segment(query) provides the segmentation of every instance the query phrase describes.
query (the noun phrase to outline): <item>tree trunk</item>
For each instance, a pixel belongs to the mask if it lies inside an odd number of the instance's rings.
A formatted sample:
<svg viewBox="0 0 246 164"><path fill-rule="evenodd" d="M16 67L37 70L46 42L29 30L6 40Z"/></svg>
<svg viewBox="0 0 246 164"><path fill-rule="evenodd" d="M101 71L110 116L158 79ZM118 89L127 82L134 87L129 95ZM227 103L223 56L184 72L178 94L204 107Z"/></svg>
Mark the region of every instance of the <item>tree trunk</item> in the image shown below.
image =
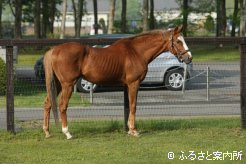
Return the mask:
<svg viewBox="0 0 246 164"><path fill-rule="evenodd" d="M109 19L108 30L108 34L112 34L113 32L114 26L114 22L115 8L115 4L116 0L110 0L110 8Z"/></svg>
<svg viewBox="0 0 246 164"><path fill-rule="evenodd" d="M94 34L98 34L98 26L99 28L98 23L98 11L97 4L97 0L93 0L94 15Z"/></svg>
<svg viewBox="0 0 246 164"><path fill-rule="evenodd" d="M148 20L149 10L149 2L148 1L150 0L143 0L143 32L145 32L149 30L149 24Z"/></svg>
<svg viewBox="0 0 246 164"><path fill-rule="evenodd" d="M183 34L186 38L187 34L187 24L189 11L188 0L183 0Z"/></svg>
<svg viewBox="0 0 246 164"><path fill-rule="evenodd" d="M67 0L63 0L63 6L62 17L61 28L60 39L63 39L65 34L65 27L66 19L67 5Z"/></svg>
<svg viewBox="0 0 246 164"><path fill-rule="evenodd" d="M75 29L75 37L78 38L80 37L81 25L82 18L83 14L83 8L84 0L78 0L78 1L77 5L74 0L72 0L72 3L74 12L75 26L74 25Z"/></svg>
<svg viewBox="0 0 246 164"><path fill-rule="evenodd" d="M34 19L34 30L35 38L39 39L40 37L41 39L41 31L40 24L41 26L40 19L41 19L40 16L41 15L40 12L41 8L40 7L40 0L36 0L35 3L35 7L34 16L35 14Z"/></svg>
<svg viewBox="0 0 246 164"><path fill-rule="evenodd" d="M21 31L22 27L21 29L22 15L22 1L18 0L15 0L15 26L14 37L18 39L22 38Z"/></svg>
<svg viewBox="0 0 246 164"><path fill-rule="evenodd" d="M216 35L217 37L224 36L225 36L226 32L226 13L225 4L225 0L217 0L217 24Z"/></svg>
<svg viewBox="0 0 246 164"><path fill-rule="evenodd" d="M0 0L0 38L3 38L2 29L2 11L3 3L2 5L3 1L4 0Z"/></svg>
<svg viewBox="0 0 246 164"><path fill-rule="evenodd" d="M42 17L41 22L41 36L44 38L46 38L48 34L53 34L53 26L55 18L56 2L56 0L40 0L41 2L42 9L41 10L42 14L41 12Z"/></svg>
<svg viewBox="0 0 246 164"><path fill-rule="evenodd" d="M48 21L48 0L42 0L42 25L41 23L42 31L41 29L42 33L41 31L42 38L46 38Z"/></svg>
<svg viewBox="0 0 246 164"><path fill-rule="evenodd" d="M127 29L126 31L126 18L127 4L127 0L122 0L122 4L121 19L121 31L122 33L126 33Z"/></svg>
<svg viewBox="0 0 246 164"><path fill-rule="evenodd" d="M245 36L246 26L246 0L240 0L240 16L241 14L240 21L240 36Z"/></svg>
<svg viewBox="0 0 246 164"><path fill-rule="evenodd" d="M77 9L78 10L77 6L78 6L74 0L72 0L72 4L74 17L75 26L74 24L75 32L75 37L77 37L77 26L78 28L77 23L77 13L78 15L77 11L78 13ZM80 0L78 0L78 1L79 1Z"/></svg>
<svg viewBox="0 0 246 164"><path fill-rule="evenodd" d="M49 17L49 21L48 30L48 34L53 34L54 30L54 22L55 18L56 4L56 0L49 0L50 5L49 10L50 8Z"/></svg>
<svg viewBox="0 0 246 164"><path fill-rule="evenodd" d="M151 29L155 29L155 23L154 10L154 0L150 0L150 15L149 28Z"/></svg>
<svg viewBox="0 0 246 164"><path fill-rule="evenodd" d="M232 21L232 25L231 36L234 37L235 35L236 22L238 13L238 0L234 0L234 9Z"/></svg>

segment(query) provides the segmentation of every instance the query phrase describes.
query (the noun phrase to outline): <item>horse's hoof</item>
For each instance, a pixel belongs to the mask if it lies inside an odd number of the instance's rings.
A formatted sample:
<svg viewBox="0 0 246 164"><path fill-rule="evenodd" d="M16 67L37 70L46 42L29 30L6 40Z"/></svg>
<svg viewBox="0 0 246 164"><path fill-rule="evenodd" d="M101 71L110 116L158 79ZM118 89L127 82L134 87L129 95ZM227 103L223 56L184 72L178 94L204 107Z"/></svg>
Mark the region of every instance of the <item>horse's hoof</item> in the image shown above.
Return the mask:
<svg viewBox="0 0 246 164"><path fill-rule="evenodd" d="M69 140L73 138L72 135L68 132L66 133L65 134L67 138L67 140Z"/></svg>
<svg viewBox="0 0 246 164"><path fill-rule="evenodd" d="M67 140L69 140L73 138L71 135L69 136L67 136Z"/></svg>
<svg viewBox="0 0 246 164"><path fill-rule="evenodd" d="M130 130L127 132L129 133L127 134L135 137L139 137L140 136L138 132L135 130Z"/></svg>
<svg viewBox="0 0 246 164"><path fill-rule="evenodd" d="M46 134L45 137L47 139L51 137L51 135L50 134Z"/></svg>

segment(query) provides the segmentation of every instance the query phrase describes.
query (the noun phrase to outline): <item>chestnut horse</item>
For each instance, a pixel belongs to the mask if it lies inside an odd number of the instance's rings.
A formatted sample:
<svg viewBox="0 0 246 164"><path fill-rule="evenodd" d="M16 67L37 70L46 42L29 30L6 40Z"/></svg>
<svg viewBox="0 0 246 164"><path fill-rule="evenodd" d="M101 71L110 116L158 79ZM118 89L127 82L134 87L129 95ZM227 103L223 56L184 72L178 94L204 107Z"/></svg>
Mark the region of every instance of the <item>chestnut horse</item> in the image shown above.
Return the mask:
<svg viewBox="0 0 246 164"><path fill-rule="evenodd" d="M56 97L61 91L59 106L60 115L62 123L62 131L69 140L73 136L69 133L67 123L67 114L66 114L68 103L72 93L73 87L80 76L89 81L95 84L120 84L128 87L129 106L128 134L135 136L139 136L135 126L135 119L137 95L140 83L144 80L148 68L148 64L163 52L168 51L172 52L179 60L189 64L193 58L186 44L182 35L182 27L175 27L177 28L166 31L162 30L156 30L131 37L118 40L110 46L106 48L94 48L74 42L66 43L54 47L46 53L44 59L46 80L47 96L44 105L44 120L43 129L47 138L50 136L49 131L49 124L50 110L52 108L56 122L58 122L58 117L56 101Z"/></svg>

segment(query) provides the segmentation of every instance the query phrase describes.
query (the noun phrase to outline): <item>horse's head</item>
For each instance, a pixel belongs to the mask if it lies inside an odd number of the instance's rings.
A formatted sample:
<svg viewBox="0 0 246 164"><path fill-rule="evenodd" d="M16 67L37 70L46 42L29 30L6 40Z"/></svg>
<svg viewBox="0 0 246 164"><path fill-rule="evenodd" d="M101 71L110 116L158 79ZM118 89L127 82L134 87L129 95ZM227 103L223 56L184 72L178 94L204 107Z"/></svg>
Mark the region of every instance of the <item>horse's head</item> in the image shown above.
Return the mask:
<svg viewBox="0 0 246 164"><path fill-rule="evenodd" d="M170 32L169 45L168 50L176 56L181 62L186 62L184 63L189 64L192 60L192 56L186 43L185 42L184 38L182 34L182 31L183 27L181 26L182 27L177 27L168 31Z"/></svg>

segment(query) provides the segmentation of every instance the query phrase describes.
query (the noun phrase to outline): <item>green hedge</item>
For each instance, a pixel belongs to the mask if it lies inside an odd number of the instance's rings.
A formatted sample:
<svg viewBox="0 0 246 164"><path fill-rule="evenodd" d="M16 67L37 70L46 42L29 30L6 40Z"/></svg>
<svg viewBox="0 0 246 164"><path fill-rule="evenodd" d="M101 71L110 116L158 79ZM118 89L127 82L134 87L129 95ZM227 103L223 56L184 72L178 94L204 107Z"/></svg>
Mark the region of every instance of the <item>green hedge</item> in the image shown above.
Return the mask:
<svg viewBox="0 0 246 164"><path fill-rule="evenodd" d="M0 58L0 95L4 95L6 91L6 65L4 61Z"/></svg>

